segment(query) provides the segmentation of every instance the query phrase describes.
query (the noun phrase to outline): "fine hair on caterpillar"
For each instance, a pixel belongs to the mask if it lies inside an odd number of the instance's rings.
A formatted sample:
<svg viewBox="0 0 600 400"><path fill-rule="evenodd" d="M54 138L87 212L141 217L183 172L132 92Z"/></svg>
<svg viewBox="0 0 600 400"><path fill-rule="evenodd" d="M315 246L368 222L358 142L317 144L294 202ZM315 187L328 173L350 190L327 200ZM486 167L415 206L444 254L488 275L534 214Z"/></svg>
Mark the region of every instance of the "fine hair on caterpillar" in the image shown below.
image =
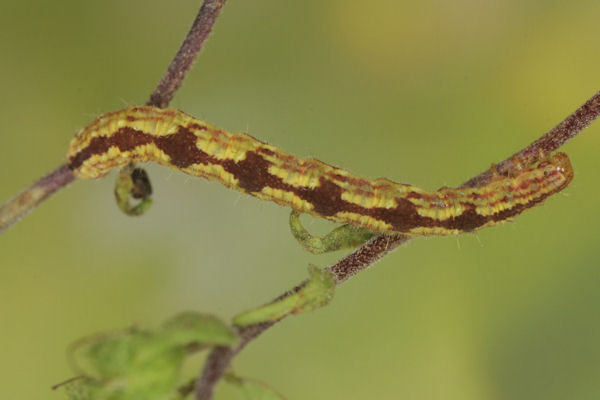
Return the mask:
<svg viewBox="0 0 600 400"><path fill-rule="evenodd" d="M228 187L293 209L337 222L364 228L374 232L397 233L412 235L447 235L474 231L480 228L501 223L542 202L551 195L564 189L572 180L573 172L568 156L559 152L532 166L523 166L507 176L498 175L487 185L475 188L442 188L436 191L429 191L410 185L397 183L384 178L369 180L311 158L305 159L292 155L243 133L229 133L175 109L164 109L148 106L137 106L101 115L72 139L67 155L69 166L76 176L91 179L101 177L114 168L122 167L130 163L152 161L181 171L187 174L219 182Z"/></svg>

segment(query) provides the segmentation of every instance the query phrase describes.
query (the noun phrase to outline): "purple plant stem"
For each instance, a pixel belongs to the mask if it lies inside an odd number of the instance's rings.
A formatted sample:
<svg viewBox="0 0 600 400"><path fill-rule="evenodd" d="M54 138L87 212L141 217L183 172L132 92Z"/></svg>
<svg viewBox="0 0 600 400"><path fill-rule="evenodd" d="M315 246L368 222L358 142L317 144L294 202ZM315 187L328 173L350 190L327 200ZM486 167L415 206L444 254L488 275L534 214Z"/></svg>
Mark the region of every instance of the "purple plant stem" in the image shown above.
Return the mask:
<svg viewBox="0 0 600 400"><path fill-rule="evenodd" d="M23 191L7 201L0 206L0 233L17 222L50 196L57 191L65 187L75 179L74 175L67 165L61 165L58 169L45 176Z"/></svg>
<svg viewBox="0 0 600 400"><path fill-rule="evenodd" d="M165 74L162 78L154 91L151 95L147 105L157 106L162 108L167 107L174 95L181 85L203 46L210 33L215 22L226 0L205 0L194 22L181 46L169 66Z"/></svg>
<svg viewBox="0 0 600 400"><path fill-rule="evenodd" d="M512 169L516 160L525 165L530 165L536 163L539 159L540 154L544 155L551 154L591 124L600 114L600 92L598 92L579 108L551 130L529 145L496 165L497 171L501 173L506 173ZM465 182L461 187L465 187L482 186L489 182L492 176L492 170L487 170Z"/></svg>

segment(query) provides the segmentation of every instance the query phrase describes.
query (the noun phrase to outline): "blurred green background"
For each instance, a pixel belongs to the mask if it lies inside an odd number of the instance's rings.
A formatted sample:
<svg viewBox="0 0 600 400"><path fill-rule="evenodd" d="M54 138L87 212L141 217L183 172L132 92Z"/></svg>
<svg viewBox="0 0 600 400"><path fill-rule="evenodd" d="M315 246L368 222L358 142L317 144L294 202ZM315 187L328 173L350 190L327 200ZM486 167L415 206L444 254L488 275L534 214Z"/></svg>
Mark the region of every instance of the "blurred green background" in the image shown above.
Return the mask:
<svg viewBox="0 0 600 400"><path fill-rule="evenodd" d="M429 188L456 185L537 138L600 89L600 3L596 1L358 1L354 0L300 1L229 1L198 63L171 105L228 130L244 131L295 154L314 157L371 178L380 176ZM286 320L248 347L234 363L238 374L264 380L291 399L600 399L600 269L597 158L600 147L600 121L563 148L571 155L577 177L567 190L506 225L459 237L416 239L342 287L330 307ZM119 212L112 198L114 175L98 181L75 182L0 237L0 374L3 399L62 399L63 392L50 392L50 386L71 376L64 351L76 338L137 323L155 324L185 309L213 312L226 319L276 296L304 279L308 262L324 266L343 255L313 256L300 249L287 230L288 210L167 169L151 166L149 170L156 193L154 207L144 218L130 219ZM29 0L0 2L0 88L0 202L61 164L71 136L100 113L145 102L194 19L200 0L60 1ZM331 224L305 219L312 231L325 232ZM220 386L217 399L236 399L236 393Z"/></svg>

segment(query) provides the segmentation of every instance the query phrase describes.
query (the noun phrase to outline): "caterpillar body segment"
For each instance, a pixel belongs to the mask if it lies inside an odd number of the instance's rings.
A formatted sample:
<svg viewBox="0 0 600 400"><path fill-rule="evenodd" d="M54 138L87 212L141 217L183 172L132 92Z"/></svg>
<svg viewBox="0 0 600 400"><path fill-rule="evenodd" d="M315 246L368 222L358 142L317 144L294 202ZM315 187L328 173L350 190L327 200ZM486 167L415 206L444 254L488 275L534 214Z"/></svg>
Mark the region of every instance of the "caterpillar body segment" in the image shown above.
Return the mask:
<svg viewBox="0 0 600 400"><path fill-rule="evenodd" d="M538 164L518 169L509 176L498 176L485 186L474 188L442 188L436 191L428 191L415 186L394 182L383 178L369 180L314 159L297 157L244 133L230 133L174 109L163 109L147 106L138 106L104 114L80 131L71 142L67 155L69 166L77 177L92 179L101 177L114 168L122 167L133 162L153 162L182 171L187 174L219 182L230 188L289 207L296 211L367 229L374 232L399 233L411 235L447 235L474 231L480 228L501 223L542 202L551 195L564 189L572 180L573 172L568 156L564 153L556 153Z"/></svg>

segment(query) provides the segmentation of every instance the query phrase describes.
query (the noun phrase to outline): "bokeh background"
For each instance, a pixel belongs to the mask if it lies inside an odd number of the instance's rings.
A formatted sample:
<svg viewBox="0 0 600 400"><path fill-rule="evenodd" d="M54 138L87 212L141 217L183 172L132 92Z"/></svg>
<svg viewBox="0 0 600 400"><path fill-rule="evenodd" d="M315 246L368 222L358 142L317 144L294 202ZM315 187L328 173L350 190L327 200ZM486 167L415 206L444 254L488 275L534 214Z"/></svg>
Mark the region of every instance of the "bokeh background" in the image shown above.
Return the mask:
<svg viewBox="0 0 600 400"><path fill-rule="evenodd" d="M355 0L229 1L201 57L171 105L229 130L245 131L297 155L314 157L371 178L380 176L429 188L457 185L537 138L600 89L600 3L596 1L359 1ZM598 213L600 122L596 124L563 148L571 155L577 177L568 189L509 224L458 237L416 239L341 287L330 307L284 321L247 348L234 363L238 374L264 380L291 399L600 399L600 217ZM62 399L63 392L50 392L50 386L71 376L64 352L68 345L80 337L137 323L156 324L184 309L212 312L225 319L269 300L304 279L308 262L325 266L344 255L313 256L303 251L287 231L288 210L161 167L148 167L155 189L155 206L145 217L133 219L120 214L112 199L114 174L99 181L75 182L0 237L0 396L9 399ZM0 201L8 198L62 162L70 137L100 113L145 101L183 38L200 4L200 0L20 1L0 2ZM304 221L316 232L326 232L332 225L309 218ZM219 386L218 399L237 399L233 390Z"/></svg>

